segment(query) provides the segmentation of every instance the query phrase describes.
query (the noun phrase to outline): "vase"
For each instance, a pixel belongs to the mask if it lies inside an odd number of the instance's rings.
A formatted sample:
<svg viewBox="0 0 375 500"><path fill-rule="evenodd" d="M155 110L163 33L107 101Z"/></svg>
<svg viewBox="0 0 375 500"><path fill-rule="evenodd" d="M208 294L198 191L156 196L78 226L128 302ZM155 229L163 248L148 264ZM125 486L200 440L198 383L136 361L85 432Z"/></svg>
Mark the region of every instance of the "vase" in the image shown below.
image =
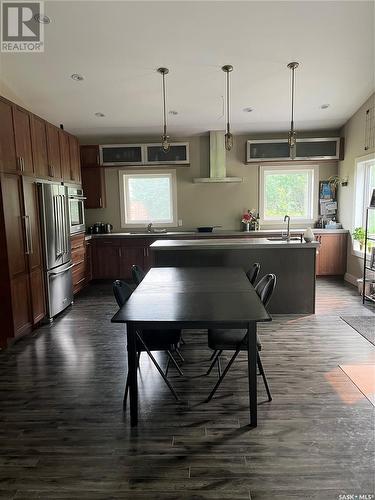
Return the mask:
<svg viewBox="0 0 375 500"><path fill-rule="evenodd" d="M308 227L305 231L303 235L305 242L310 243L314 240L314 234L311 228L312 227Z"/></svg>
<svg viewBox="0 0 375 500"><path fill-rule="evenodd" d="M250 230L250 224L248 223L243 223L243 231L245 232L249 232Z"/></svg>

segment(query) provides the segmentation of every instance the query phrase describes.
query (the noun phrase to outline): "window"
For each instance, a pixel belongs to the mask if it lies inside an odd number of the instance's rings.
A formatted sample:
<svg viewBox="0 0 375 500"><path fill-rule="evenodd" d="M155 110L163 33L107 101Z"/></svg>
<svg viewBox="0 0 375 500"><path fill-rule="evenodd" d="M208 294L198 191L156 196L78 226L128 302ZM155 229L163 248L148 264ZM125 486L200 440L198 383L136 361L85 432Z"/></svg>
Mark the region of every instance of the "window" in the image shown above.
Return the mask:
<svg viewBox="0 0 375 500"><path fill-rule="evenodd" d="M121 215L122 227L131 226L144 226L152 222L156 226L177 226L176 172L174 171L164 171L140 172L119 171L120 198L121 200Z"/></svg>
<svg viewBox="0 0 375 500"><path fill-rule="evenodd" d="M360 227L366 228L366 208L369 206L373 190L375 187L375 160L374 155L369 155L356 161L355 193L354 221L353 229ZM373 210L369 212L369 232L375 235L375 211ZM354 239L353 244L354 252L363 253L363 249L359 241L355 240Z"/></svg>
<svg viewBox="0 0 375 500"><path fill-rule="evenodd" d="M260 166L260 216L262 221L266 223L275 223L282 222L286 214L290 216L292 221L305 222L312 222L317 214L317 205L316 201L318 197L317 191L318 187L318 166L292 166L283 167L271 166Z"/></svg>

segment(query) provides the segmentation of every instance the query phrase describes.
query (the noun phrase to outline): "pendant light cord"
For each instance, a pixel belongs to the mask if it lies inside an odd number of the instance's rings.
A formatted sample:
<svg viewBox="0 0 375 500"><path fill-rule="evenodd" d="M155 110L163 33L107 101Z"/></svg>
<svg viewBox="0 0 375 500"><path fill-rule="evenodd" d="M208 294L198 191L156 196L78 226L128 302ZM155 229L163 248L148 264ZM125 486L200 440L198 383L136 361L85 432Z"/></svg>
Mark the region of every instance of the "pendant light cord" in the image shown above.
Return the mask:
<svg viewBox="0 0 375 500"><path fill-rule="evenodd" d="M227 79L226 77L227 83L227 133L230 133L230 101L229 103L230 95L230 85L229 72L227 72Z"/></svg>
<svg viewBox="0 0 375 500"><path fill-rule="evenodd" d="M293 66L292 71L292 75L291 94L291 131L293 134L294 130L294 108L295 88L295 69Z"/></svg>
<svg viewBox="0 0 375 500"><path fill-rule="evenodd" d="M162 76L162 81L163 99L163 125L164 135L167 135L167 131L166 112L166 98L165 79L165 73L163 73Z"/></svg>

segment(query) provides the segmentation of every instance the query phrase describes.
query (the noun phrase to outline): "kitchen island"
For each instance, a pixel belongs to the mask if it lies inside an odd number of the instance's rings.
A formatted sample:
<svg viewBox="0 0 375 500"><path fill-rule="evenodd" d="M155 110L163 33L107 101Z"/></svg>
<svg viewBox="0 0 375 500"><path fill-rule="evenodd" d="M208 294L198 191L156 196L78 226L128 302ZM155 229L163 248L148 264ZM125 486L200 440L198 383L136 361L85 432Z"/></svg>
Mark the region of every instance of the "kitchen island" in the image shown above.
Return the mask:
<svg viewBox="0 0 375 500"><path fill-rule="evenodd" d="M261 266L260 278L269 272L277 275L277 283L275 291L269 305L269 312L280 314L310 314L315 312L315 277L316 251L319 246L318 242L305 243L297 240L286 241L262 238L252 239L209 239L181 240L157 240L150 246L156 267L184 267L215 266L240 267L247 271L254 262L259 262Z"/></svg>

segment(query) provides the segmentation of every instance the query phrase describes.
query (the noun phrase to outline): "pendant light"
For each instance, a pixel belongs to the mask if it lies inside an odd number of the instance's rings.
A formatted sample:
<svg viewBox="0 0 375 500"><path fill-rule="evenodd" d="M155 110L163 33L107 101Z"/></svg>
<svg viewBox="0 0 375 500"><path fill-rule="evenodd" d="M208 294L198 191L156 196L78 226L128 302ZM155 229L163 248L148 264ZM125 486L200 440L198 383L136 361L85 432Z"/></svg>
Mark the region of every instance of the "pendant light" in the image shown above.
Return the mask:
<svg viewBox="0 0 375 500"><path fill-rule="evenodd" d="M232 149L233 145L233 136L230 131L230 74L233 70L233 65L226 65L221 68L226 74L226 125L225 144L225 148L228 152Z"/></svg>
<svg viewBox="0 0 375 500"><path fill-rule="evenodd" d="M167 134L167 128L166 105L166 97L165 76L169 73L169 69L164 67L161 67L156 70L162 75L162 83L163 105L163 125L162 144L162 148L165 153L169 152L170 150L171 145L170 147L169 137Z"/></svg>
<svg viewBox="0 0 375 500"><path fill-rule="evenodd" d="M290 130L288 134L288 141L290 153L290 156L293 160L296 156L296 132L294 128L294 110L295 88L295 70L298 68L299 64L298 62L290 62L287 66L291 71L291 119Z"/></svg>

